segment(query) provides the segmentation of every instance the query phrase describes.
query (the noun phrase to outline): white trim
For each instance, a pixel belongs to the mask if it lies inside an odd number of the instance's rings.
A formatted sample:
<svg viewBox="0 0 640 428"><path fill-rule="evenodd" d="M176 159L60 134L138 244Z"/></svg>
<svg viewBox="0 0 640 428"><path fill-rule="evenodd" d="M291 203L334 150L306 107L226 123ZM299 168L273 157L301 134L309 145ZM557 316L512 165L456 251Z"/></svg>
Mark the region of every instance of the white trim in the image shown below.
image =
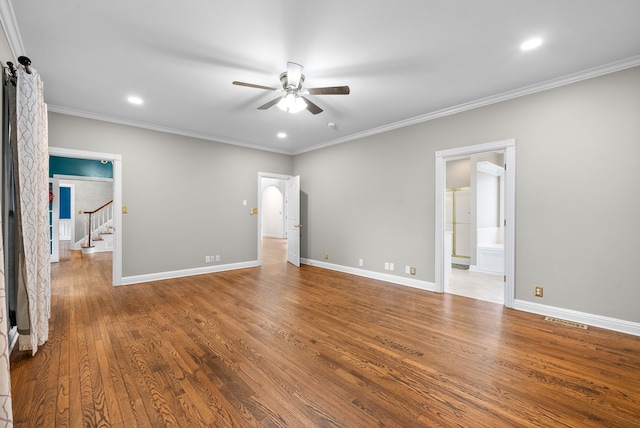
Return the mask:
<svg viewBox="0 0 640 428"><path fill-rule="evenodd" d="M259 265L261 265L262 259L262 224L261 220L262 212L262 178L269 178L285 180L285 181L293 177L290 175L286 175L274 173L258 172L258 185L257 189L258 198L257 205L258 209L257 232L257 258ZM283 233L286 238L286 227L283 227ZM284 212L286 213L286 193L285 196L285 208Z"/></svg>
<svg viewBox="0 0 640 428"><path fill-rule="evenodd" d="M88 181L107 182L114 182L113 178L103 177L94 177L80 176L72 175L54 174L54 178L58 178L62 180Z"/></svg>
<svg viewBox="0 0 640 428"><path fill-rule="evenodd" d="M10 0L0 0L0 23L1 23L8 41L9 47L11 49L14 59L16 59L25 53L25 49L22 42L17 22L15 18L15 14Z"/></svg>
<svg viewBox="0 0 640 428"><path fill-rule="evenodd" d="M620 332L637 336L640 336L640 323L617 319L578 311L540 304L522 300L515 299L514 309L536 314L553 317L585 324L596 327Z"/></svg>
<svg viewBox="0 0 640 428"><path fill-rule="evenodd" d="M124 277L122 278L121 285L128 285L147 282L158 281L177 278L198 275L220 272L241 269L256 267L260 266L259 262L257 260L253 261L249 261L215 266L194 268L181 270L162 272L147 274Z"/></svg>
<svg viewBox="0 0 640 428"><path fill-rule="evenodd" d="M368 278L420 289L427 291L435 291L435 284L430 282L409 278L388 274L371 271L319 261L311 259L301 258L301 263L322 268L340 272Z"/></svg>
<svg viewBox="0 0 640 428"><path fill-rule="evenodd" d="M435 292L444 292L444 268L445 196L446 175L445 160L460 156L499 150L504 150L504 157L507 167L505 173L505 219L507 223L504 234L504 244L505 274L507 278L505 286L504 303L505 307L513 307L515 296L515 177L516 173L515 164L515 139L510 139L493 142L439 151L435 152L435 270Z"/></svg>
<svg viewBox="0 0 640 428"><path fill-rule="evenodd" d="M122 156L118 154L105 153L80 150L56 147L50 146L49 151L50 155L61 157L75 158L95 160L108 160L106 161L122 160Z"/></svg>
<svg viewBox="0 0 640 428"><path fill-rule="evenodd" d="M516 98L547 90L634 67L640 65L640 55L635 56L542 82L454 106L374 128L299 150L283 150L250 144L215 136L203 134L108 116L81 111L53 105L48 105L48 111L141 128L167 133L217 142L264 151L290 155L296 155L320 149L416 124ZM10 0L0 0L0 19L11 50L16 58L25 51Z"/></svg>
<svg viewBox="0 0 640 428"><path fill-rule="evenodd" d="M194 138L287 155L297 155L313 151L405 127L452 115L497 103L589 79L634 67L640 65L640 55L632 57L536 84L527 86L443 109L356 133L298 150L285 150L245 143L238 141L210 135L192 132L184 130L128 120L114 117L81 111L53 105L48 105L48 110L52 112L135 127Z"/></svg>
<svg viewBox="0 0 640 428"><path fill-rule="evenodd" d="M212 135L193 132L176 128L166 127L158 125L124 119L111 116L82 111L54 105L48 104L48 111L61 114L112 123L139 128L175 135L177 135L225 144L281 154L291 155L295 154L290 151L252 144L244 143L239 141Z"/></svg>
<svg viewBox="0 0 640 428"><path fill-rule="evenodd" d="M55 263L59 262L59 204L60 200L59 183L59 179L50 176L49 181L51 188L54 194L54 201L50 204L52 208L49 212L49 225L50 229L49 233L50 257L50 263Z"/></svg>
<svg viewBox="0 0 640 428"><path fill-rule="evenodd" d="M49 155L55 156L84 159L113 161L113 219L114 233L113 237L112 282L114 286L121 285L122 277L122 156L119 154L104 153L62 148L49 146Z"/></svg>
<svg viewBox="0 0 640 428"><path fill-rule="evenodd" d="M70 222L70 249L77 250L81 248L74 248L75 232L75 222L76 218L75 207L75 184L65 183L60 183L60 187L66 187L70 188L70 217L71 215ZM58 174L54 174L54 178L60 178Z"/></svg>
<svg viewBox="0 0 640 428"><path fill-rule="evenodd" d="M623 70L640 65L640 55L625 59L542 82L494 95L414 117L346 136L341 138L309 147L292 153L296 155L317 150L350 141L425 122L493 104L551 89Z"/></svg>

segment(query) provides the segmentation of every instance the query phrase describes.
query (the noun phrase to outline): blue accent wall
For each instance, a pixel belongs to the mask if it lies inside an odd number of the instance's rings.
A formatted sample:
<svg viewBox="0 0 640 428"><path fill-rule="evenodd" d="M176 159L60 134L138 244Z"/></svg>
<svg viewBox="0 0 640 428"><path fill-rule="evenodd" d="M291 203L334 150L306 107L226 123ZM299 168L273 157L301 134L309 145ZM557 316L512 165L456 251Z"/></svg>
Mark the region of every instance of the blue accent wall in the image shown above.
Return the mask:
<svg viewBox="0 0 640 428"><path fill-rule="evenodd" d="M60 203L59 208L60 206L59 217L61 219L71 219L71 188L62 186L59 188L60 192Z"/></svg>
<svg viewBox="0 0 640 428"><path fill-rule="evenodd" d="M97 160L93 160L70 158L54 156L50 156L49 161L49 177L53 177L54 174L89 177L108 178L113 178L113 166L111 162L104 164Z"/></svg>

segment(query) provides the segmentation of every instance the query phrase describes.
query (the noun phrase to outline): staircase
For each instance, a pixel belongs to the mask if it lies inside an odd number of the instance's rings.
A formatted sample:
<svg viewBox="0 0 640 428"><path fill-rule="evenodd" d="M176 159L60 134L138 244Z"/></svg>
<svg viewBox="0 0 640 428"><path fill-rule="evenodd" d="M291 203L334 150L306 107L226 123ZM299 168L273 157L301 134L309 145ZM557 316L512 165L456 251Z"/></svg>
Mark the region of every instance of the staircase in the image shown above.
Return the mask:
<svg viewBox="0 0 640 428"><path fill-rule="evenodd" d="M98 252L106 252L113 251L113 199L94 211L82 211L85 216L85 228L88 232L81 240L76 243L76 247L79 245L83 254L88 254Z"/></svg>

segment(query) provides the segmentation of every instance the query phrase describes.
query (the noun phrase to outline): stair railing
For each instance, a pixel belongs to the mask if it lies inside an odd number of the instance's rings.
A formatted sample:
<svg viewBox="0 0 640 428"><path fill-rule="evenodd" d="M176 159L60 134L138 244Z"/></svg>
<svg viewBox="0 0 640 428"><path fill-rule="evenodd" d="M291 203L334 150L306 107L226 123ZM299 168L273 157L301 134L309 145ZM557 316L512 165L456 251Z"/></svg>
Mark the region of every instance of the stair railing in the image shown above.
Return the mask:
<svg viewBox="0 0 640 428"><path fill-rule="evenodd" d="M101 226L105 224L113 218L113 199L95 210L91 211L83 211L84 214L88 214L88 222L87 247L91 247L92 234L95 230L97 232ZM85 224L87 220L85 216ZM97 227L94 226L97 224Z"/></svg>

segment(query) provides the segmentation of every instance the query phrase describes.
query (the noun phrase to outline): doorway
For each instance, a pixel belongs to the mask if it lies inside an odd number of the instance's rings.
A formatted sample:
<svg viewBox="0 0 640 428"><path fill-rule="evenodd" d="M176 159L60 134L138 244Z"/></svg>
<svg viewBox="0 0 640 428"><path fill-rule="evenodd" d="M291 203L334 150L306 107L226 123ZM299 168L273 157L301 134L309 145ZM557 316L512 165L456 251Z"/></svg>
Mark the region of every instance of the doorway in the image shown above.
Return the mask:
<svg viewBox="0 0 640 428"><path fill-rule="evenodd" d="M299 237L300 233L299 210L299 176L294 177L287 175L259 172L258 180L258 260L261 265L278 263L288 261L299 267Z"/></svg>
<svg viewBox="0 0 640 428"><path fill-rule="evenodd" d="M54 147L49 147L49 155L68 158L92 160L111 162L113 165L113 216L113 241L112 264L112 285L117 286L122 285L122 156L118 154L114 154L94 152Z"/></svg>
<svg viewBox="0 0 640 428"><path fill-rule="evenodd" d="M286 255L287 249L285 221L285 203L286 181L285 179L270 177L261 177L261 183L260 187L261 197L261 202L259 206L259 221L261 224L261 251L262 256L260 262L263 266L267 265L282 264L286 262Z"/></svg>
<svg viewBox="0 0 640 428"><path fill-rule="evenodd" d="M501 303L508 307L513 307L515 296L515 261L514 257L515 205L515 139L496 142L436 152L436 291L465 295L469 297ZM451 217L455 218L452 205L446 203L453 200L447 189L460 189L468 186L470 190L470 204L460 204L469 211L459 215L464 220L458 223L458 232L463 231L465 235L456 237L459 250L464 242L469 254L457 254L457 260L452 260L452 232ZM473 169L469 175L469 182L452 180L451 173L447 178L447 163L453 164L468 158ZM494 180L490 176L489 164L495 166ZM486 209L480 205L488 201L490 205ZM498 164L508 165L507 170ZM493 162L488 162L492 157L497 159ZM475 295L473 283L477 284ZM456 264L457 269L452 268L452 263Z"/></svg>
<svg viewBox="0 0 640 428"><path fill-rule="evenodd" d="M87 245L88 217L85 213L94 210L109 201L113 200L113 179L100 177L54 174L54 178L59 182L59 196L57 207L59 212L58 223L58 239L60 250L60 260L62 260L66 250L66 259L70 258L69 251L76 250L81 250L83 246ZM97 241L93 252L112 252L112 233ZM110 220L110 216L104 220ZM106 231L106 227L100 228Z"/></svg>

